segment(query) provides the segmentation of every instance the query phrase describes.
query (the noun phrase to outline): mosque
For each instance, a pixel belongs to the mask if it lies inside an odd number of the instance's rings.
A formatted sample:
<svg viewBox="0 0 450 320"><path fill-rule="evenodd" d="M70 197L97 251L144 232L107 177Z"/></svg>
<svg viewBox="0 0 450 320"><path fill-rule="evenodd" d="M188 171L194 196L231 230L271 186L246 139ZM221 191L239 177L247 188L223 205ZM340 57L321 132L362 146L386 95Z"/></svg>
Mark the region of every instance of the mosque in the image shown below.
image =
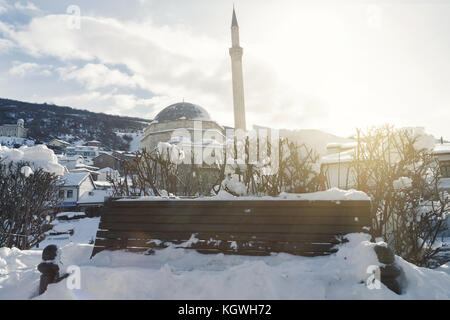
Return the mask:
<svg viewBox="0 0 450 320"><path fill-rule="evenodd" d="M183 143L183 141L195 141L194 137L196 130L208 131L208 139L211 140L221 141L225 134L225 129L210 117L209 113L201 106L183 101L169 106L158 113L154 120L144 131L144 137L141 141L142 149L153 150L156 148L159 142L169 142L173 144ZM242 64L243 49L240 45L239 38L239 28L235 11L233 7L231 31L232 46L229 50L231 59L234 114L234 128L246 131L244 92ZM179 132L185 133L180 136Z"/></svg>

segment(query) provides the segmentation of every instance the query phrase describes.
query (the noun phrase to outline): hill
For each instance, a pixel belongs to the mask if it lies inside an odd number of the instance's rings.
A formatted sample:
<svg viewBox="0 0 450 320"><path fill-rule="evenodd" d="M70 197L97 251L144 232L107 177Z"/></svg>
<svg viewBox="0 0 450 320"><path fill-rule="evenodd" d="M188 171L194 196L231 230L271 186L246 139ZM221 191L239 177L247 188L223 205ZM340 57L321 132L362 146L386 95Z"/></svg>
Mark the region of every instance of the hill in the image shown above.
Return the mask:
<svg viewBox="0 0 450 320"><path fill-rule="evenodd" d="M24 119L26 128L28 129L28 137L34 139L38 143L45 143L50 141L54 138L62 139L72 143L81 143L92 140L96 140L100 141L105 149L116 150L129 150L130 144L132 137L128 137L124 134L120 135L115 134L119 132L138 133L149 124L152 120L132 117L126 117L92 112L85 110L76 109L66 106L58 106L44 103L44 104L32 103L0 98L0 125L16 123L18 119Z"/></svg>

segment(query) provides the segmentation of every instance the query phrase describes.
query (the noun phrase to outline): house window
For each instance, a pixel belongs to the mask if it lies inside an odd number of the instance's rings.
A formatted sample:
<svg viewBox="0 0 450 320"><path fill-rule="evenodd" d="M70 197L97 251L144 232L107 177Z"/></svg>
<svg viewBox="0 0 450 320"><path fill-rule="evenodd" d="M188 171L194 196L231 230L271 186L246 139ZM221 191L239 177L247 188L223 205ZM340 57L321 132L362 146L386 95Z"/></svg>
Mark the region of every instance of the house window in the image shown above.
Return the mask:
<svg viewBox="0 0 450 320"><path fill-rule="evenodd" d="M60 190L59 193L59 198L63 199L65 194L64 190Z"/></svg>
<svg viewBox="0 0 450 320"><path fill-rule="evenodd" d="M73 190L68 190L67 193L67 198L72 198L73 196Z"/></svg>

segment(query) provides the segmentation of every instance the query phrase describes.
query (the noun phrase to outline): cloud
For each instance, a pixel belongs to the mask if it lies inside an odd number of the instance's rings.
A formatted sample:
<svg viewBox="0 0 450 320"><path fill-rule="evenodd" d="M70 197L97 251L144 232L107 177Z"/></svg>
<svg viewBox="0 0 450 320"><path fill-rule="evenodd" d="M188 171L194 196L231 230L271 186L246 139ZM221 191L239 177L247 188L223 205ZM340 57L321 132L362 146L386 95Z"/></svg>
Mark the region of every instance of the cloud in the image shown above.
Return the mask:
<svg viewBox="0 0 450 320"><path fill-rule="evenodd" d="M23 63L18 61L14 61L13 63L13 67L9 69L9 74L16 76L23 77L31 75L51 76L50 75L52 74L51 67L51 66L44 65L40 65L36 63L32 63L28 62Z"/></svg>
<svg viewBox="0 0 450 320"><path fill-rule="evenodd" d="M153 96L170 97L171 102L180 101L183 97L199 104L210 104L220 108L226 108L224 97L217 95L229 91L231 84L222 75L224 68L229 68L229 63L224 44L219 43L214 39L201 36L194 36L187 28L166 26L156 27L149 23L121 22L112 18L82 17L80 31L67 28L67 15L49 15L35 18L25 27L18 28L0 23L0 32L29 54L37 58L51 56L59 59L69 66L58 69L61 79L66 81L73 80L85 85L86 89L97 89L110 86L145 89ZM70 66L72 61L86 61L82 67ZM126 73L109 66L122 65L130 72ZM161 109L166 105L156 105L155 109ZM167 101L166 97L159 101Z"/></svg>
<svg viewBox="0 0 450 320"><path fill-rule="evenodd" d="M29 1L28 1L24 4L21 3L23 2L15 2L14 4L14 8L21 11L30 11L41 12L41 10L33 3Z"/></svg>
<svg viewBox="0 0 450 320"><path fill-rule="evenodd" d="M150 118L150 115L154 113L153 107L159 98L141 99L132 94L124 94L118 93L113 90L107 92L97 91L92 91L78 94L47 97L48 98L43 100L41 96L39 100L53 103L59 105L68 105L82 109L88 109L95 112L101 112L111 114L117 114L129 116L136 116L130 113L130 112L138 108L142 110L140 116Z"/></svg>
<svg viewBox="0 0 450 320"><path fill-rule="evenodd" d="M0 38L0 54L3 53L7 52L14 47L14 43L12 41L5 39Z"/></svg>
<svg viewBox="0 0 450 320"><path fill-rule="evenodd" d="M68 67L62 67L57 69L61 79L66 81L73 80L77 81L82 84L87 88L91 90L95 90L101 88L110 87L112 86L117 87L134 88L138 87L145 88L146 86L143 77L136 75L129 75L116 69L111 69L102 64L97 64L89 63L78 69L76 66Z"/></svg>
<svg viewBox="0 0 450 320"><path fill-rule="evenodd" d="M79 30L68 28L69 14L48 14L37 17L22 25L10 25L0 21L0 33L24 53L32 56L35 61L54 59L60 67L52 69L57 82L68 88L73 81L73 88L67 89L64 96L56 89L53 97L45 96L33 98L59 101L67 105L111 113L151 117L164 107L183 99L203 106L223 125L233 125L231 66L228 48L230 44L228 21L219 35L200 29L201 21L188 21L189 25L178 24L160 25L165 21L161 17L158 24L147 17L141 21L94 16L92 12L87 15L88 10L82 10ZM330 65L341 65L335 62L322 65L311 63L318 54L325 61L330 48L324 45L313 50L292 38L287 29L285 33L291 37L288 43L278 34L267 34L265 19L259 19L263 25L258 26L256 32L247 31L257 27L248 25L242 27L242 44L245 48L244 63L245 92L248 126L254 124L295 127L306 125L308 120L329 117L328 110L329 100L333 99L333 95L325 96L323 92L342 92L342 86L335 86L333 79L342 73L332 70L330 78L328 72ZM263 35L265 39L262 45L254 42ZM311 39L313 43L323 44L327 42ZM324 37L329 30L324 27L322 31ZM316 92L323 95L320 99L314 96ZM306 26L294 31L307 30ZM271 45L264 45L270 38ZM191 9L185 15L190 17ZM198 27L194 33L193 26ZM331 90L326 87L330 83Z"/></svg>
<svg viewBox="0 0 450 320"><path fill-rule="evenodd" d="M5 13L10 10L11 6L4 0L0 0L0 15Z"/></svg>

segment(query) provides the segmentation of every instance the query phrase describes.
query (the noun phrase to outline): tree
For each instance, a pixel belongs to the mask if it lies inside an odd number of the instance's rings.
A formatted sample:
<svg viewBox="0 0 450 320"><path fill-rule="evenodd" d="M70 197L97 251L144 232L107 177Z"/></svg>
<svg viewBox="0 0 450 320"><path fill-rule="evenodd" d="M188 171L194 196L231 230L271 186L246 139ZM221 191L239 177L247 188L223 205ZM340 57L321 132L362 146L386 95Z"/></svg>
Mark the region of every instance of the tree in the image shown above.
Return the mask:
<svg viewBox="0 0 450 320"><path fill-rule="evenodd" d="M437 237L445 228L445 218L450 209L448 194L440 191L438 187L439 181L439 164L430 150L434 145L433 138L416 129L396 129L387 125L382 127L373 128L364 133L359 132L358 146L353 163L353 168L356 173L356 188L367 192L372 199L373 223L373 233L375 237L381 237L391 245L396 253L411 262L421 266L428 266L431 259L439 252L439 248L436 244Z"/></svg>
<svg viewBox="0 0 450 320"><path fill-rule="evenodd" d="M57 207L58 197L57 187L56 183L57 177L53 174L46 172L42 169L38 169L32 172L27 163L23 162L11 163L0 162L0 247L16 247L23 250L31 248L42 240L44 232L50 229L50 222Z"/></svg>

